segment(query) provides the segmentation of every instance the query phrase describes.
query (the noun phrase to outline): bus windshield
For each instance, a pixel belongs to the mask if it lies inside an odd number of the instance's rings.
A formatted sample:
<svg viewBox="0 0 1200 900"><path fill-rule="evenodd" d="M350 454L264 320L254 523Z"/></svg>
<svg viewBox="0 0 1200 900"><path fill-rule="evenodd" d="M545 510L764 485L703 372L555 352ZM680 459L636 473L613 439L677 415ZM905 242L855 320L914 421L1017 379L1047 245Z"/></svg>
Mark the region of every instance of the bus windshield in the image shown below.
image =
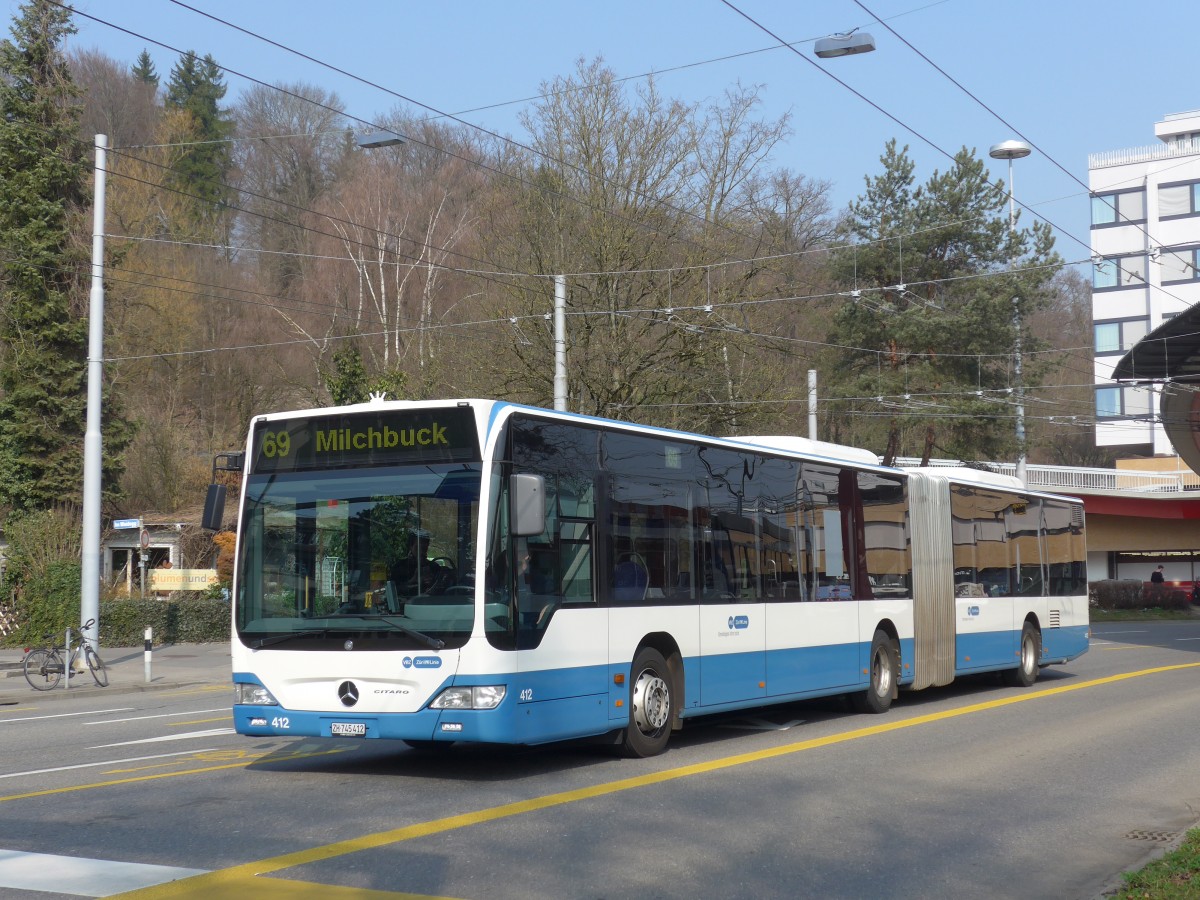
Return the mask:
<svg viewBox="0 0 1200 900"><path fill-rule="evenodd" d="M461 647L474 625L474 540L478 515L480 467L472 463L444 463L302 472L278 472L252 475L247 482L239 555L236 625L241 640L250 647L276 646L282 649L326 649L353 641L354 649L381 649Z"/></svg>

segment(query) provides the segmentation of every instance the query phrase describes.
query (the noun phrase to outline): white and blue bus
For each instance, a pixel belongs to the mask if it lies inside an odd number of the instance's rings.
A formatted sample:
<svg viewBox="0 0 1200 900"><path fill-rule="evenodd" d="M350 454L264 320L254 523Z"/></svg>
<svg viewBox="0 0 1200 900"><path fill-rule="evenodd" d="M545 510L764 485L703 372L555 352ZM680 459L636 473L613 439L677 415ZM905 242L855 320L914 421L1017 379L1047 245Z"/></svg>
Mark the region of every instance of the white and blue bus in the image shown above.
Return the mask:
<svg viewBox="0 0 1200 900"><path fill-rule="evenodd" d="M788 437L715 438L493 401L438 402L386 402L258 416L251 425L239 516L232 644L236 731L248 735L384 738L426 747L453 742L532 744L602 735L633 757L661 753L672 731L693 717L829 695L849 694L862 711L884 713L901 690L943 685L967 673L998 672L1012 685L1032 685L1041 666L1073 660L1089 647L1084 516L1079 500L1024 490L1016 479L963 469L894 469L866 451Z"/></svg>

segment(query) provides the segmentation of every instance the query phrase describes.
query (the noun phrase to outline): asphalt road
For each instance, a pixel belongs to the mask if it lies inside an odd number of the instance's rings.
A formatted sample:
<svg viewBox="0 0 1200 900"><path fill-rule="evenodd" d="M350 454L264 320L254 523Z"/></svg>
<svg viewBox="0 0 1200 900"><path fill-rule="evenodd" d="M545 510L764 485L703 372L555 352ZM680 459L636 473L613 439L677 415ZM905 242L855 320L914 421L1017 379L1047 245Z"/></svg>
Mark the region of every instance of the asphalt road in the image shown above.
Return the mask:
<svg viewBox="0 0 1200 900"><path fill-rule="evenodd" d="M1200 621L1098 626L1090 653L1068 666L1048 669L1032 689L1007 688L991 677L970 678L948 688L908 694L885 716L854 715L838 700L775 707L751 716L708 720L675 736L667 753L652 760L621 760L596 747L460 748L434 756L385 742L244 739L230 733L228 670L156 690L88 691L52 701L34 696L0 708L0 897L96 896L179 897L449 897L472 898L874 897L1097 898L1119 875L1166 848L1200 818L1195 752L1200 693Z"/></svg>

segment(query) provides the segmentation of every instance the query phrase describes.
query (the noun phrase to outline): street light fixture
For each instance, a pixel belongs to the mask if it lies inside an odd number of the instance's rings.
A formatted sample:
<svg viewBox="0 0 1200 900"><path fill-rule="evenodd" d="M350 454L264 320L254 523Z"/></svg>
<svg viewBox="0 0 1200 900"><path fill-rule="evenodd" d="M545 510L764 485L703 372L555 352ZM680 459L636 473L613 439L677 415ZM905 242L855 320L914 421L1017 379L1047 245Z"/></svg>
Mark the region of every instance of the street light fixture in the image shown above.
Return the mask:
<svg viewBox="0 0 1200 900"><path fill-rule="evenodd" d="M874 38L868 33L861 33L856 30L845 33L839 33L816 40L814 47L815 55L820 58L833 58L870 52L876 49Z"/></svg>
<svg viewBox="0 0 1200 900"><path fill-rule="evenodd" d="M1023 485L1027 485L1027 469L1021 331L1021 320L1019 298L1015 295L1012 299L1015 338L1014 383L1016 394L1016 436L1018 455L1016 466L1016 475ZM994 159L1004 159L1008 161L1009 222L1010 239L1015 237L1015 208L1012 160L1025 158L1031 154L1032 148L1028 143L1018 140L1007 140L991 146L989 156Z"/></svg>
<svg viewBox="0 0 1200 900"><path fill-rule="evenodd" d="M364 135L356 136L356 144L361 148L368 149L405 144L407 139L397 133L385 130L379 130Z"/></svg>

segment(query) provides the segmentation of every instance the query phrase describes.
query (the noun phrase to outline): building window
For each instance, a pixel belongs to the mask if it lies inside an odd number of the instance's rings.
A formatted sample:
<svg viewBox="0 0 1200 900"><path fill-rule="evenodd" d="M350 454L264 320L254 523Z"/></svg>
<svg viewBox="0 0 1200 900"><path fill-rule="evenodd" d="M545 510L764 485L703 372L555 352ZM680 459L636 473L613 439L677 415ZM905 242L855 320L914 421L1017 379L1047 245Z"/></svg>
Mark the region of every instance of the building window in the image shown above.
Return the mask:
<svg viewBox="0 0 1200 900"><path fill-rule="evenodd" d="M1093 290L1107 290L1134 287L1142 287L1146 286L1147 258L1145 254L1104 258L1094 262L1093 273Z"/></svg>
<svg viewBox="0 0 1200 900"><path fill-rule="evenodd" d="M1092 195L1092 226L1097 227L1146 222L1145 203L1145 190L1140 188L1132 191L1112 192Z"/></svg>
<svg viewBox="0 0 1200 900"><path fill-rule="evenodd" d="M1146 318L1132 320L1096 322L1094 327L1095 343L1095 351L1097 355L1125 353L1149 332L1149 323Z"/></svg>
<svg viewBox="0 0 1200 900"><path fill-rule="evenodd" d="M1200 182L1189 182L1163 185L1158 186L1159 219L1168 219L1194 215L1200 213Z"/></svg>
<svg viewBox="0 0 1200 900"><path fill-rule="evenodd" d="M1143 387L1106 387L1097 388L1095 392L1095 406L1097 419L1146 419L1151 417L1153 407L1150 390Z"/></svg>
<svg viewBox="0 0 1200 900"><path fill-rule="evenodd" d="M1186 248L1162 249L1158 259L1160 267L1161 283L1165 284L1197 280L1200 276L1200 260L1198 256L1200 248L1191 247Z"/></svg>

